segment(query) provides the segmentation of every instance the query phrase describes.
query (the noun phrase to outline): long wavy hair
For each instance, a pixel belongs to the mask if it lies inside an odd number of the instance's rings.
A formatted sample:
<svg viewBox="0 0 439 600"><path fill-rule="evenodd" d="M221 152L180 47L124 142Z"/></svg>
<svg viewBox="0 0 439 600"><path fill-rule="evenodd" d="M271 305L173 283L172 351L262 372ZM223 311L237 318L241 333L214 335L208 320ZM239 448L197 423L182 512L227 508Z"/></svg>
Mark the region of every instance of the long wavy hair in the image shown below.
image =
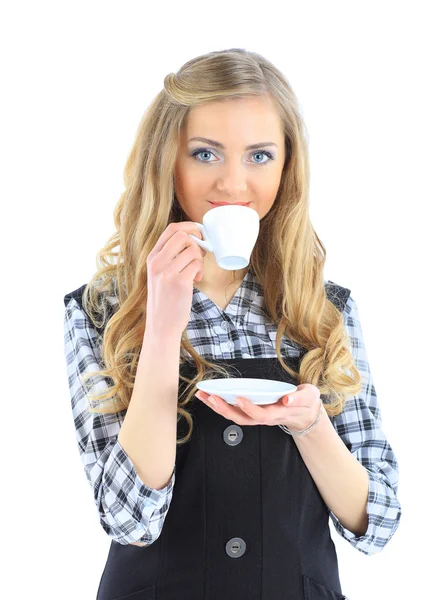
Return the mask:
<svg viewBox="0 0 439 600"><path fill-rule="evenodd" d="M170 73L164 78L164 89L155 97L142 118L124 170L125 189L114 210L115 232L96 256L97 270L83 292L83 306L96 327L104 328L101 348L103 369L82 375L84 382L97 375L105 377L110 384L104 393L88 395L95 405L90 412L115 413L128 408L135 380L137 366L146 326L147 284L147 257L169 223L181 220L181 208L175 197L174 172L180 132L192 108L201 104L255 96L274 100L284 127L286 157L278 192L271 210L260 222L260 231L249 266L263 287L266 313L276 327L276 353L283 368L300 383L308 382L318 387L322 396L326 396L324 406L329 416L335 416L342 411L348 397L361 390L361 376L354 363L342 314L327 297L323 278L326 250L311 224L309 213L309 158L306 131L295 94L283 74L265 58L253 51L234 49L210 52L186 62L176 74ZM227 371L199 355L190 342L185 329L181 336L180 365L183 361L182 349L192 357L196 372L193 378L179 377L187 384L177 406L178 420L184 417L189 427L187 435L176 441L179 445L190 440L193 428L193 419L187 406L197 391L196 384L208 376L229 376ZM305 349L298 373L286 364L281 354L281 342L283 334ZM106 301L110 295L117 298L116 308Z"/></svg>

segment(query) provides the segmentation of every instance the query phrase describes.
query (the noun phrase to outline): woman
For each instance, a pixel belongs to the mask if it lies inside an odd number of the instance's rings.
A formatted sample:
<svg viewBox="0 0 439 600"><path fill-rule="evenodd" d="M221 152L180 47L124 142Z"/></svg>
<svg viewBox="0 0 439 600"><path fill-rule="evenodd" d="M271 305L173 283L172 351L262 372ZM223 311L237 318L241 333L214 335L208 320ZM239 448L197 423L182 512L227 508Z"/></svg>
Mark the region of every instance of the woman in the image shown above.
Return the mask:
<svg viewBox="0 0 439 600"><path fill-rule="evenodd" d="M381 415L367 359L357 306L348 289L323 278L326 251L310 223L309 212L309 166L305 129L294 93L283 75L261 55L234 48L199 56L165 78L165 86L145 113L125 169L125 190L115 210L116 232L99 254L101 265L91 282L65 296L65 347L73 414L80 453L104 530L112 540L97 596L99 600L131 599L336 599L343 598L334 545L329 532L329 516L340 535L363 554L379 553L398 528L401 510L397 497L398 463L381 427ZM201 249L189 234L201 236L195 224L218 203L245 203L258 212L261 228L247 268L232 273L218 268L214 255ZM271 405L258 406L243 398L239 407L197 391L196 382L222 376L275 379L296 383L296 393Z"/></svg>

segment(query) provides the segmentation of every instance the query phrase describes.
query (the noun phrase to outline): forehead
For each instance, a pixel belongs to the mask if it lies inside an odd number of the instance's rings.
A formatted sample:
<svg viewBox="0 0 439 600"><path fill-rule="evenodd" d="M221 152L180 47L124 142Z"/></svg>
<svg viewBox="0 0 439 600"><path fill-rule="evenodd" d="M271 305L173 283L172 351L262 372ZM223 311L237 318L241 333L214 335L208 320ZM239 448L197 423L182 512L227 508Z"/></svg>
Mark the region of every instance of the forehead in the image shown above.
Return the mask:
<svg viewBox="0 0 439 600"><path fill-rule="evenodd" d="M187 138L194 136L202 136L220 140L226 136L262 136L261 140L270 138L266 136L282 135L282 124L274 103L271 99L262 97L253 97L249 98L240 98L211 102L192 108L188 114L184 129Z"/></svg>

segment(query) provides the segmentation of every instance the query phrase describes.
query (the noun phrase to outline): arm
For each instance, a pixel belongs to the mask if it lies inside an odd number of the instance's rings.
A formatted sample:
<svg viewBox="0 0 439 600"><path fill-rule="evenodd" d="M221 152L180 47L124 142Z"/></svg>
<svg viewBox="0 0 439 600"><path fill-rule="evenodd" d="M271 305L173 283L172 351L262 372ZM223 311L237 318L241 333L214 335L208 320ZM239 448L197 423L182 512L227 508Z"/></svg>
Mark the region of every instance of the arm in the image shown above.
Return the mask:
<svg viewBox="0 0 439 600"><path fill-rule="evenodd" d="M349 451L335 430L325 410L318 424L306 435L293 438L300 453L323 499L329 508L337 517L343 526L353 532L358 536L364 535L367 528L367 517L368 475L366 470Z"/></svg>
<svg viewBox="0 0 439 600"><path fill-rule="evenodd" d="M176 458L177 410L180 343L179 339L166 340L163 336L148 331L145 336L139 359L134 386L128 410L118 436L118 441L132 460L140 477L146 486L157 489L161 489L168 484L173 475Z"/></svg>
<svg viewBox="0 0 439 600"><path fill-rule="evenodd" d="M127 411L111 414L90 413L86 392L79 379L79 375L87 371L100 370L100 353L96 343L97 334L87 316L81 309L75 300L71 299L65 311L64 328L65 356L66 360L72 410L81 461L94 495L94 500L99 513L101 526L111 538L121 544L149 545L159 537L172 497L175 475L172 465L169 473L160 475L153 481L143 482L133 461L119 441L118 437ZM103 377L95 377L96 387L100 392L108 385ZM168 452L168 461L172 458Z"/></svg>
<svg viewBox="0 0 439 600"><path fill-rule="evenodd" d="M395 533L400 521L401 507L396 495L398 486L398 464L393 451L381 427L381 415L366 353L357 306L354 300L349 296L344 313L345 325L349 334L356 366L361 373L363 385L361 392L348 400L341 414L330 419L325 412L317 426L304 436L293 438L330 512L330 516L338 533L364 554L372 554L381 551Z"/></svg>

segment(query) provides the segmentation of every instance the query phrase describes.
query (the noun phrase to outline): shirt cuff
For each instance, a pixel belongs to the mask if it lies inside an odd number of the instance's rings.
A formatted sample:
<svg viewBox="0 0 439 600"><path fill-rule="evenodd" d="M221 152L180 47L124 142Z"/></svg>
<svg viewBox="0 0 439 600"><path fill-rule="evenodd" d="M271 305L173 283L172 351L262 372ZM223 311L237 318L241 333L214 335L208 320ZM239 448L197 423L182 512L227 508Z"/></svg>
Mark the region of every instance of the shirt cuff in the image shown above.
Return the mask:
<svg viewBox="0 0 439 600"><path fill-rule="evenodd" d="M344 538L349 541L351 545L361 552L367 555L375 554L381 551L391 538L398 527L401 513L399 501L397 499L394 491L390 489L380 476L368 470L369 482L367 508L368 522L367 529L364 535L358 536L343 526L339 520L333 512L329 510L329 515L333 522L337 532Z"/></svg>
<svg viewBox="0 0 439 600"><path fill-rule="evenodd" d="M161 506L168 495L173 489L175 480L175 465L169 482L163 487L157 490L148 486L141 480L131 459L128 455L117 438L112 453L114 453L121 468L127 478L134 482L138 495L144 498L147 497L157 503L157 508L161 507ZM121 456L122 460L118 457Z"/></svg>

